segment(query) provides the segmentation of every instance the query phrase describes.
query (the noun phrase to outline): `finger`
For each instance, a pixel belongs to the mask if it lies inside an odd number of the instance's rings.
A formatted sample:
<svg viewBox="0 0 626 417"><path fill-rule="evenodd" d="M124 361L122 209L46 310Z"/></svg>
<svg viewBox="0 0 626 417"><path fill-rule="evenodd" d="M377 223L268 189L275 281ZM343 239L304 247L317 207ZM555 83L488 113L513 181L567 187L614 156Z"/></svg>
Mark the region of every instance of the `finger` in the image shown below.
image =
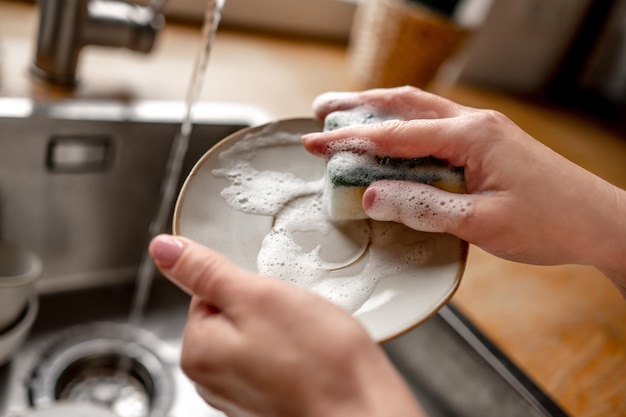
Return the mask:
<svg viewBox="0 0 626 417"><path fill-rule="evenodd" d="M330 92L322 94L313 101L313 111L318 118L323 119L331 112L356 108L367 108L378 114L394 114L400 116L407 120L417 118L434 118L451 117L463 111L467 108L447 99L414 87L405 86L387 89L374 89L357 92Z"/></svg>
<svg viewBox="0 0 626 417"><path fill-rule="evenodd" d="M230 316L216 310L198 297L194 296L191 301L183 338L181 357L181 365L187 375L198 381L213 374L218 374L223 363L227 362L225 355L230 355L241 336L237 320Z"/></svg>
<svg viewBox="0 0 626 417"><path fill-rule="evenodd" d="M467 235L468 220L472 217L477 196L469 194L456 194L447 192L432 186L420 183L403 181L378 181L369 186L363 196L363 206L368 216L375 220L399 222L415 230L430 232L443 232L450 233L462 238Z"/></svg>
<svg viewBox="0 0 626 417"><path fill-rule="evenodd" d="M196 388L197 392L204 401L211 406L225 413L228 411L229 412L228 416L233 415L231 410L229 410L231 403L220 396L217 395L210 390L206 388L201 385L196 384Z"/></svg>
<svg viewBox="0 0 626 417"><path fill-rule="evenodd" d="M233 401L228 398L232 396L232 392L216 393L215 389L210 390L200 385L196 385L197 392L206 403L223 412L227 417L254 417L259 414L249 412L243 409Z"/></svg>
<svg viewBox="0 0 626 417"><path fill-rule="evenodd" d="M433 156L447 161L455 166L464 166L467 159L467 153L466 144L470 139L471 132L476 122L471 118L464 115L453 118L439 119L429 119L405 121L392 120L366 126L353 126L326 132L320 132L305 134L302 138L305 148L314 155L327 156L335 152L354 148L374 154L402 158L413 158L427 156Z"/></svg>
<svg viewBox="0 0 626 417"><path fill-rule="evenodd" d="M190 294L195 295L208 304L222 310L232 302L237 299L237 295L251 286L256 285L260 278L256 275L235 266L222 256L212 250L185 238L166 235L159 235L152 240L149 247L149 252L164 275Z"/></svg>
<svg viewBox="0 0 626 417"><path fill-rule="evenodd" d="M200 366L219 359L225 350L229 350L234 341L238 340L239 332L236 320L213 307L202 300L198 296L193 296L190 303L187 323L185 329L183 341L183 349L182 353L185 359L185 366L190 364L191 372ZM202 370L198 376L202 376L203 372ZM210 341L206 342L209 336Z"/></svg>
<svg viewBox="0 0 626 417"><path fill-rule="evenodd" d="M220 312L215 306L207 304L205 301L197 296L192 296L189 306L188 317L189 321L201 321L208 317L212 318L219 314Z"/></svg>

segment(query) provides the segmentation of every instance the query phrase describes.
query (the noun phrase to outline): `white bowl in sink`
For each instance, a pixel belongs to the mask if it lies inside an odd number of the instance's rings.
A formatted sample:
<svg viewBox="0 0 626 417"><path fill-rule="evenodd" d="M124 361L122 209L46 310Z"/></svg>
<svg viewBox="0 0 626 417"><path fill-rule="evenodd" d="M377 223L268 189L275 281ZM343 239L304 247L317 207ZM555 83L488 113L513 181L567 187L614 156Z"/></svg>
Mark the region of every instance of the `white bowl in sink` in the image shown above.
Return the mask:
<svg viewBox="0 0 626 417"><path fill-rule="evenodd" d="M27 306L30 295L35 291L34 284L40 277L42 273L42 263L37 255L30 250L14 244L6 242L0 242L0 334L2 334L12 326L23 312Z"/></svg>
<svg viewBox="0 0 626 417"><path fill-rule="evenodd" d="M39 305L39 301L36 294L32 293L24 310L16 321L11 326L0 333L0 366L10 360L14 353L19 350L27 336L37 316Z"/></svg>

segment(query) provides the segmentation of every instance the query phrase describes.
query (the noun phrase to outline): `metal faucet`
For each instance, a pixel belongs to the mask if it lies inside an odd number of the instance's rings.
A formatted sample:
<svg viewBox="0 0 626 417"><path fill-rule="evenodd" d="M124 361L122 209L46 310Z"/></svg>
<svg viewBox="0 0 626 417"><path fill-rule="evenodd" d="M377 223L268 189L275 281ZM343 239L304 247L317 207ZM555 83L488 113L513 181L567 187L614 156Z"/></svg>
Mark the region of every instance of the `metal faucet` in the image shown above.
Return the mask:
<svg viewBox="0 0 626 417"><path fill-rule="evenodd" d="M82 47L89 45L116 47L123 47L146 54L152 50L158 33L165 23L163 15L154 7L132 4L119 0L39 0L39 27L34 61L31 67L31 73L37 77L54 84L64 86L74 86L77 82L76 72Z"/></svg>

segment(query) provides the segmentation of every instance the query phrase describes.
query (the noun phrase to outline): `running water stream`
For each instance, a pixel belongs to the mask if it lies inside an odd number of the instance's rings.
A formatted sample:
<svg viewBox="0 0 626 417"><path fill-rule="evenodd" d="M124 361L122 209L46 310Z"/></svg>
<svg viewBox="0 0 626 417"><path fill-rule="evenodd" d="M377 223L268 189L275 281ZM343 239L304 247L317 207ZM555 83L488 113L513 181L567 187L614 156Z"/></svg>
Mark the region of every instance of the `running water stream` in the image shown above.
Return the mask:
<svg viewBox="0 0 626 417"><path fill-rule="evenodd" d="M183 163L188 150L193 124L193 108L201 92L203 80L206 72L209 57L221 15L225 0L209 0L204 18L200 48L196 56L187 92L182 122L179 130L173 140L161 185L159 203L155 214L149 226L148 237L139 267L131 308L128 319L129 331L141 324L150 293L154 276L156 271L156 267L148 251L150 240L156 235L165 231L171 210L176 197L176 193L181 176ZM121 357L112 376L113 389L104 401L91 395L93 402L112 408L123 405L124 401L120 398L123 388L128 384L128 380L133 365L131 357ZM165 1L155 0L155 7L162 7ZM128 334L121 337L132 340L132 335ZM151 414L150 410L144 410Z"/></svg>
<svg viewBox="0 0 626 417"><path fill-rule="evenodd" d="M185 110L180 129L174 138L168 159L164 178L161 187L161 196L157 211L149 227L149 238L139 267L134 297L128 321L132 325L137 325L141 322L150 291L152 282L156 269L155 265L148 252L149 241L155 236L165 230L176 195L177 187L181 177L182 166L188 149L193 122L192 115L194 106L200 94L216 32L220 21L225 0L209 0L207 6L204 18L200 48L197 54L187 92L185 103Z"/></svg>

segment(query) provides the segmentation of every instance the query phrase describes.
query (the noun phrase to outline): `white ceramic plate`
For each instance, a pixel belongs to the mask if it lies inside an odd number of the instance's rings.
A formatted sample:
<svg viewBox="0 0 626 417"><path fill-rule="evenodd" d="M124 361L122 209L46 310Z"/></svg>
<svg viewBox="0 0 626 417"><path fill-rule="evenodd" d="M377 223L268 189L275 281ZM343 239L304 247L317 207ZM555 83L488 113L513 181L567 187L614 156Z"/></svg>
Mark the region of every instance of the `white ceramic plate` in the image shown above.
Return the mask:
<svg viewBox="0 0 626 417"><path fill-rule="evenodd" d="M239 131L224 139L210 150L199 160L186 180L177 201L174 214L173 231L219 251L241 267L257 272L257 259L263 240L273 227L276 216L253 214L231 207L221 193L233 183L222 176L217 176L215 170L223 169L225 162L219 158L226 151L241 148L242 144L257 143L266 139L284 136L296 138L288 143L282 142L258 148L250 162L256 171L290 173L306 182L314 182L324 177L325 161L308 153L299 140L301 134L321 130L321 123L312 119L288 119ZM468 244L450 235L418 232L400 225L394 225L395 238L409 243L426 244L431 255L425 262L384 276L376 285L363 304L354 312L354 316L363 324L374 340L382 342L408 331L432 315L451 298L458 286L464 269ZM372 252L350 233L338 228L321 239L313 233L301 236L298 242L310 247L321 246L321 251L338 256L348 264L363 262L364 255L359 258L361 251Z"/></svg>

